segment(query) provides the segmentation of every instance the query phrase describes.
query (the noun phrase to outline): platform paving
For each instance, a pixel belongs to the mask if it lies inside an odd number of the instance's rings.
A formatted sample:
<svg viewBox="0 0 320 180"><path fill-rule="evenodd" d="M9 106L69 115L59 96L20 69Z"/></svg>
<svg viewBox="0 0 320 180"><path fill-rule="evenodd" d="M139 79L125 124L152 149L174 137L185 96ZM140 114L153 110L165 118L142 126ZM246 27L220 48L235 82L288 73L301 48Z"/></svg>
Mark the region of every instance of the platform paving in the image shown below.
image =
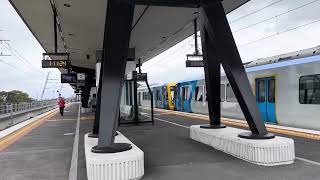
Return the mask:
<svg viewBox="0 0 320 180"><path fill-rule="evenodd" d="M58 114L55 115L49 119L39 127L33 130L25 136L4 150L0 152L0 180L45 180L49 179L56 180L64 180L68 179L69 175L70 166L73 147L74 135L79 104L73 104L66 108L65 113L63 117ZM86 177L85 171L82 168L85 167L84 154L80 147L83 147L83 143L79 143L79 161L78 165L79 169L79 175ZM86 129L82 128L83 131L80 133L80 137L84 135ZM88 123L92 124L92 122L84 121L79 121L84 124Z"/></svg>
<svg viewBox="0 0 320 180"><path fill-rule="evenodd" d="M299 180L303 179L308 180L320 180L320 164L318 165L297 159L294 164L272 167L267 167L251 164L190 139L188 126L195 124L204 124L204 121L188 117L183 117L166 113L157 113L154 127L150 124L144 124L136 126L132 125L123 125L117 129L145 152L145 173L144 180L193 180L197 179L202 180L222 179L253 180L259 179L266 180ZM72 154L74 137L71 133L75 132L78 104L74 104L66 108L66 112L64 118L57 114L16 142L4 150L0 152L0 180L26 180L43 179L64 180L68 180ZM90 132L93 124L93 114L81 114L83 120L80 120L80 134L79 138L77 179L82 180L87 180L86 171L83 141L84 134ZM320 145L319 141L312 140L301 138L293 138L296 142L296 152L297 156L318 162ZM171 124L167 122L176 123Z"/></svg>
<svg viewBox="0 0 320 180"><path fill-rule="evenodd" d="M312 160L320 163L320 141L316 140L292 136L284 134L275 134L277 135L294 139L296 156L299 157L303 157L303 158ZM187 117L175 114L157 112L155 117L158 118L172 122L186 126L205 124L209 122L207 121L198 119L190 117ZM233 127L239 128L240 127L232 126Z"/></svg>

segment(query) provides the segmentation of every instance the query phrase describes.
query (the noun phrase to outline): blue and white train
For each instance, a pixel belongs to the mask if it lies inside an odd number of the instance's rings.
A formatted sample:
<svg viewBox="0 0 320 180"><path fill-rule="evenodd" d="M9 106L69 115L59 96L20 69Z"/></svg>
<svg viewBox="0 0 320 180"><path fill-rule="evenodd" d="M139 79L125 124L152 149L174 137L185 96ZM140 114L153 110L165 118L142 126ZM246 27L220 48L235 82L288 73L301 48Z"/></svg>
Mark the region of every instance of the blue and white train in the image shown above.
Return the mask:
<svg viewBox="0 0 320 180"><path fill-rule="evenodd" d="M286 126L311 129L320 130L320 47L314 48L257 60L244 64L253 91L256 97L256 101L263 119L267 123L277 124ZM198 79L175 83L170 83L162 86L152 87L154 103L155 108L172 109L179 111L208 114L206 95L205 81L202 77ZM226 76L222 72L221 79L221 115L224 117L238 119L244 119L244 116L237 101ZM139 88L138 93L140 106L150 106L150 97L145 88Z"/></svg>

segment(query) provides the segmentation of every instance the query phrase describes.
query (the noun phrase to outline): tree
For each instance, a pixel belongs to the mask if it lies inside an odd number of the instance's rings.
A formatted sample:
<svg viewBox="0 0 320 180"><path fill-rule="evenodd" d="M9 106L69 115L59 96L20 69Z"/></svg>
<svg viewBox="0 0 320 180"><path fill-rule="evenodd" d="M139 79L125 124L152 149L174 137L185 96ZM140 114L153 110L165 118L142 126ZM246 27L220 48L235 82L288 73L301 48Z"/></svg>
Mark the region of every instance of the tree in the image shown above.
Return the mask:
<svg viewBox="0 0 320 180"><path fill-rule="evenodd" d="M6 92L4 91L0 91L0 103L15 103L26 102L30 102L34 100L26 93L21 91L16 90L12 90L13 91Z"/></svg>

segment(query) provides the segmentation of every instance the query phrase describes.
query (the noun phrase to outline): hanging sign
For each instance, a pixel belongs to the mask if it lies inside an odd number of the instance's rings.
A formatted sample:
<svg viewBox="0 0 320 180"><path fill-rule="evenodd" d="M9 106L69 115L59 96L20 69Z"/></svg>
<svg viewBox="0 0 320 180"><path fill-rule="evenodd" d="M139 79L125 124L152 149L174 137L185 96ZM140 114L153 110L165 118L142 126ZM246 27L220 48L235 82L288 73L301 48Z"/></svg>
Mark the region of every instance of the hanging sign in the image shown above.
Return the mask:
<svg viewBox="0 0 320 180"><path fill-rule="evenodd" d="M137 73L136 80L139 81L147 81L147 73Z"/></svg>
<svg viewBox="0 0 320 180"><path fill-rule="evenodd" d="M186 67L203 67L204 65L203 66L203 61L197 61L191 60L187 60L186 63Z"/></svg>
<svg viewBox="0 0 320 180"><path fill-rule="evenodd" d="M61 83L77 83L77 74L61 74Z"/></svg>
<svg viewBox="0 0 320 180"><path fill-rule="evenodd" d="M187 54L186 68L187 67L204 67L203 60L203 56L199 54Z"/></svg>
<svg viewBox="0 0 320 180"><path fill-rule="evenodd" d="M42 60L42 68L68 68L70 65L70 61L66 60Z"/></svg>

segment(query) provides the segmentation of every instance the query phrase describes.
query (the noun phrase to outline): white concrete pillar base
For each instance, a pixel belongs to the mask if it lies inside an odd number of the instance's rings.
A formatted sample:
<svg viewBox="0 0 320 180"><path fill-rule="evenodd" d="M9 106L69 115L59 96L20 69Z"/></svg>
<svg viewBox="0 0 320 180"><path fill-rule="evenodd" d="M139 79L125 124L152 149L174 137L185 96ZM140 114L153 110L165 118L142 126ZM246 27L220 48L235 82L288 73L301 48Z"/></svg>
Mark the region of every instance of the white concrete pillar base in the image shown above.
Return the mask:
<svg viewBox="0 0 320 180"><path fill-rule="evenodd" d="M244 130L230 127L219 129L204 129L200 128L200 125L195 125L190 127L190 137L195 140L205 144L211 146L216 149L236 157L255 164L266 166L273 166L293 163L295 158L295 154L294 143L293 139L277 136L272 139L260 140L256 140L239 138L238 134L247 130Z"/></svg>
<svg viewBox="0 0 320 180"><path fill-rule="evenodd" d="M98 145L98 138L89 138L87 133L85 136L85 152L86 160L87 174L88 180L137 180L142 178L144 174L144 152L137 147L132 142L119 132L118 131L118 135L114 138L116 143L128 143L132 145L132 149L127 151L116 153L104 153L100 154L91 152L92 147Z"/></svg>

